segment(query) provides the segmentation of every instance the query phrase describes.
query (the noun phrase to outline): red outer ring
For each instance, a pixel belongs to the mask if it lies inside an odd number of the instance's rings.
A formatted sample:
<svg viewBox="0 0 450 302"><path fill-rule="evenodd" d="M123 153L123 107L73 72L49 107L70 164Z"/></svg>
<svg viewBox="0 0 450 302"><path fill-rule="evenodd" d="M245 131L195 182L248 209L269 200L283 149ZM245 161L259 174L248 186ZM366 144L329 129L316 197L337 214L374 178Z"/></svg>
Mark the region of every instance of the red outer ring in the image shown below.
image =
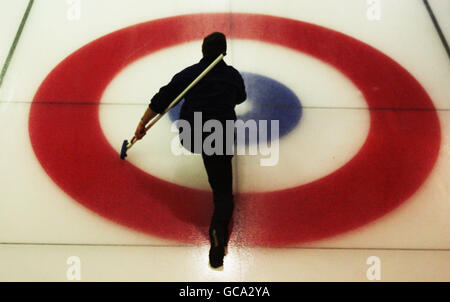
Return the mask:
<svg viewBox="0 0 450 302"><path fill-rule="evenodd" d="M353 38L326 28L294 20L264 15L215 13L178 16L143 23L114 32L85 45L56 66L41 85L34 98L29 119L29 129L32 146L41 164L55 183L78 202L95 212L119 223L150 234L180 241L196 243L205 241L212 208L211 193L170 183L148 174L129 163L119 159L118 151L121 141L112 147L103 134L99 121L99 103L104 90L110 82L125 66L142 57L167 47L198 39L213 31L220 31L233 38L259 40L288 47L315 57L335 67L348 77L362 92L370 108L392 108L392 110L370 110L371 125L367 139L357 155L341 168L318 180L307 184L279 191L241 194L237 195L233 238L243 244L268 246L293 244L327 237L359 227L388 213L410 197L426 179L437 159L441 137L438 117L431 100L419 83L402 67L384 54ZM74 104L81 101L94 106Z"/></svg>

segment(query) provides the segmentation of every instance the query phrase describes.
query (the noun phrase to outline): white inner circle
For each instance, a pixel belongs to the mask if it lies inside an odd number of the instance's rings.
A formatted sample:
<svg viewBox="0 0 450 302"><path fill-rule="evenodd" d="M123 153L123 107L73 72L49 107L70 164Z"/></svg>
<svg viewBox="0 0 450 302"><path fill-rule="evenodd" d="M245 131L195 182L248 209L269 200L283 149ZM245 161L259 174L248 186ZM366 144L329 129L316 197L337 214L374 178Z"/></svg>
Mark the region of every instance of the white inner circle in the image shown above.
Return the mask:
<svg viewBox="0 0 450 302"><path fill-rule="evenodd" d="M239 155L234 158L235 191L241 192L268 191L297 186L311 182L327 175L346 164L359 150L366 140L370 124L370 118L366 103L359 89L346 77L333 67L315 58L290 49L265 43L245 40L232 40L229 44L226 62L242 72L250 72L266 76L284 84L296 94L303 106L303 112L299 123L292 131L280 139L278 160L275 166L261 166L261 159L271 157L266 155ZM197 62L201 57L201 40L164 49L130 64L117 75L104 92L100 109L100 121L106 137L119 152L124 139L130 139L152 96L178 72L184 68ZM164 180L185 186L209 190L209 185L201 157L197 155L174 155L171 150L171 144L177 141L177 132L172 132L170 118L166 115L150 130L144 139L135 144L128 152L127 160L146 172ZM238 113L243 114L252 108L249 102L236 107Z"/></svg>

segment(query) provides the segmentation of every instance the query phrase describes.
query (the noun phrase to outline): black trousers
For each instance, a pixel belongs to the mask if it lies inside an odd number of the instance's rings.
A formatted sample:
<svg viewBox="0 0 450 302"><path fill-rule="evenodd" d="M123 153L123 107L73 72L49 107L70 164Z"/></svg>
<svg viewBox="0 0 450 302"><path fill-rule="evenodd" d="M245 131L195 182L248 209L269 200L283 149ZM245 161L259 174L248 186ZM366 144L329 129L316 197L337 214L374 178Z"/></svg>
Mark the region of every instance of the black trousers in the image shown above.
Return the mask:
<svg viewBox="0 0 450 302"><path fill-rule="evenodd" d="M227 245L229 236L228 231L229 223L232 216L234 207L233 192L232 161L233 156L227 155L210 155L202 154L204 165L208 176L208 180L213 192L214 208L209 230L211 244L213 241L213 229L216 232L218 239L222 244Z"/></svg>

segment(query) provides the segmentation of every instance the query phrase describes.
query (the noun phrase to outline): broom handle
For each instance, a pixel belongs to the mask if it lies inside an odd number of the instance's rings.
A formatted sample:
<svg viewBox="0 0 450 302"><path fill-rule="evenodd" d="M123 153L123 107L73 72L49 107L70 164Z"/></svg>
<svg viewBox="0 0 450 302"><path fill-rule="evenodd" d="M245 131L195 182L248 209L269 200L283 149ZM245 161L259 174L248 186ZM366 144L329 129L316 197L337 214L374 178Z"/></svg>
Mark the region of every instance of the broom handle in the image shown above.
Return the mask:
<svg viewBox="0 0 450 302"><path fill-rule="evenodd" d="M147 132L159 119L179 102L187 92L201 80L212 68L222 60L225 55L224 54L220 54L200 75L195 78L193 82L182 91L170 104L163 112L159 114L151 120L151 122L144 128ZM131 148L136 141L138 140L134 136L127 148L127 149Z"/></svg>
<svg viewBox="0 0 450 302"><path fill-rule="evenodd" d="M220 54L199 76L188 86L178 95L164 111L151 120L150 124L145 127L146 131L150 129L160 118L172 108L178 104L178 103L188 91L200 81L219 61L223 59L224 55L225 54Z"/></svg>

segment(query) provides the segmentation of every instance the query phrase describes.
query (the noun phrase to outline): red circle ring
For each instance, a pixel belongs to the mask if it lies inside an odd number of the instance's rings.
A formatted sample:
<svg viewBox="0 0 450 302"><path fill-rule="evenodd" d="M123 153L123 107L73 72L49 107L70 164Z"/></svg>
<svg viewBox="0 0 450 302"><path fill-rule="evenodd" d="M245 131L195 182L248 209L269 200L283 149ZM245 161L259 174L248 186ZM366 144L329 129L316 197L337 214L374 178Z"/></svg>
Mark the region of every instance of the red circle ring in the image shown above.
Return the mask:
<svg viewBox="0 0 450 302"><path fill-rule="evenodd" d="M346 165L318 180L301 186L270 192L237 194L233 239L248 245L271 246L291 244L321 239L360 227L388 213L410 197L423 183L433 168L439 152L441 136L438 118L431 100L419 83L397 63L379 51L353 38L329 29L299 21L266 15L210 13L178 16L147 22L116 31L89 43L72 54L53 69L40 86L34 98L29 117L29 130L32 146L42 166L55 183L78 202L100 215L137 230L165 238L192 243L205 242L212 208L211 195L207 192L170 183L148 174L129 163L119 159L118 152L120 145L112 147L103 134L99 120L99 103L103 92L109 83L125 66L142 57L167 47L202 38L210 32L220 31L233 38L259 40L287 47L315 57L337 68L361 90L370 109L370 131L362 148Z"/></svg>

